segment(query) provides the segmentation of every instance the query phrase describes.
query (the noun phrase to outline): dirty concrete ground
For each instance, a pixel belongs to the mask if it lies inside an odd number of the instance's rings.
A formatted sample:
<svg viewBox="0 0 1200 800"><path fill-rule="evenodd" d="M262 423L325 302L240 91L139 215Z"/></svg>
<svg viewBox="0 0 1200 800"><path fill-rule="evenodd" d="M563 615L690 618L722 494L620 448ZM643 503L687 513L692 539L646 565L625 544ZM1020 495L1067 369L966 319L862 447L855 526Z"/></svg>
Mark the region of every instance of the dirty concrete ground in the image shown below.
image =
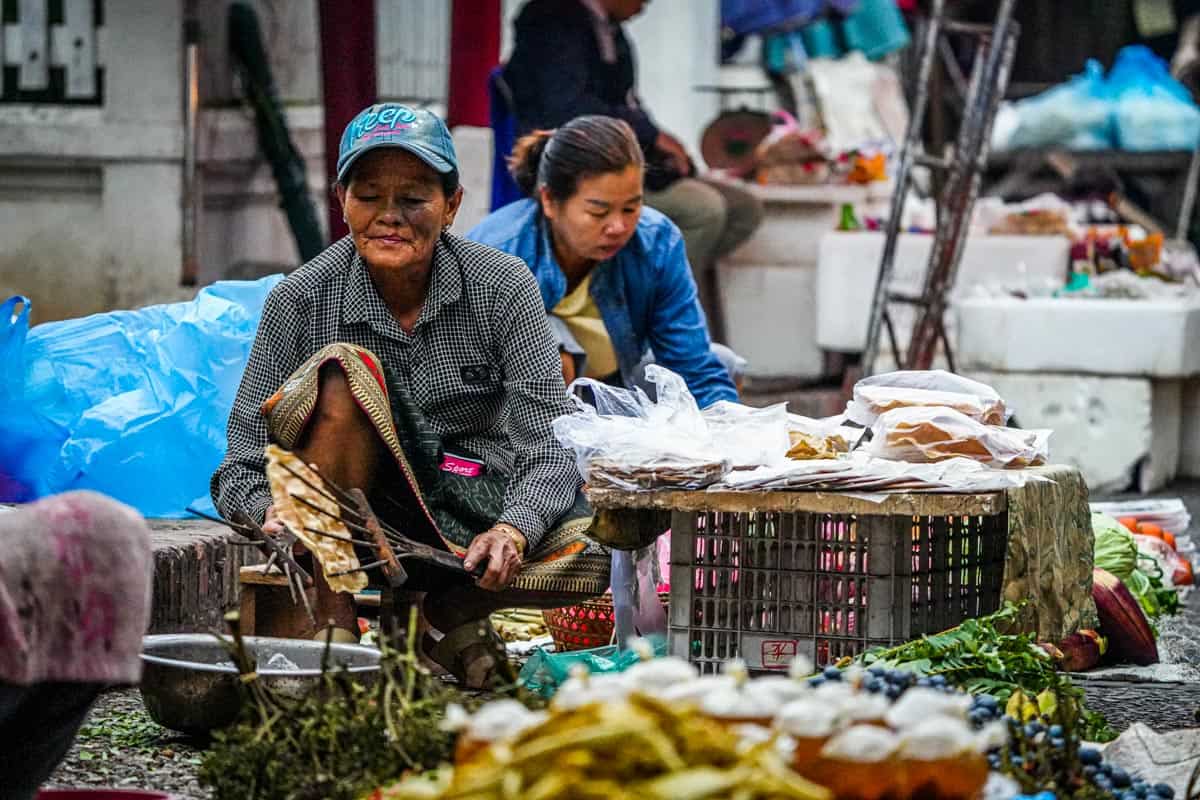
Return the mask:
<svg viewBox="0 0 1200 800"><path fill-rule="evenodd" d="M210 793L199 785L196 777L203 753L203 742L187 739L158 725L149 718L137 688L113 689L102 695L90 713L67 757L52 777L47 787L96 787L134 789L151 789L169 793L180 800L208 800Z"/></svg>
<svg viewBox="0 0 1200 800"><path fill-rule="evenodd" d="M170 793L180 800L209 800L211 794L195 780L203 752L203 742L184 738L155 724L146 713L137 688L106 692L93 708L76 742L48 785L54 787L111 787L152 789ZM1186 616L1171 627L1170 637L1183 653L1200 653L1200 604L1194 596L1186 608ZM1180 482L1152 496L1182 498L1194 517L1190 533L1200 541L1200 482Z"/></svg>

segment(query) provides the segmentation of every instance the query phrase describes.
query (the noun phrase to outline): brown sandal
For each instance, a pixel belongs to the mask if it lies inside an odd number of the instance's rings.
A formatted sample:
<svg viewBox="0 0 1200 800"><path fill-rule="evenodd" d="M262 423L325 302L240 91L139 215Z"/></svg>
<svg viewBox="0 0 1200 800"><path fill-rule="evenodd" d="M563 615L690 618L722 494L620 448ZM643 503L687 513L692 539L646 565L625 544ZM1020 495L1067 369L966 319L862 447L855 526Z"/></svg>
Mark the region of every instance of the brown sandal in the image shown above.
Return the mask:
<svg viewBox="0 0 1200 800"><path fill-rule="evenodd" d="M486 618L465 623L445 634L440 641L434 641L432 636L427 634L424 641L426 655L455 677L463 688L474 691L515 684L517 676L508 658L502 641Z"/></svg>

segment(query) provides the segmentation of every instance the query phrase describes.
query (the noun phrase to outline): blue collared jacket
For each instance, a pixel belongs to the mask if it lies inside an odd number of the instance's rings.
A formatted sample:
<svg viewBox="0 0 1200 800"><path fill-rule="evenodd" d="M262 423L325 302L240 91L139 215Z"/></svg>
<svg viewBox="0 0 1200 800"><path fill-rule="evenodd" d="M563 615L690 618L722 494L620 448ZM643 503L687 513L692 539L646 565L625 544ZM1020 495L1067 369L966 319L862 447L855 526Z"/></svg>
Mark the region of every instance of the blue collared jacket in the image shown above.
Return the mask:
<svg viewBox="0 0 1200 800"><path fill-rule="evenodd" d="M635 235L615 257L597 265L592 272L590 290L614 346L624 384L634 385L640 365L649 350L658 364L681 375L701 408L720 400L737 401L737 392L728 371L712 351L705 318L679 229L661 213L646 206L642 212ZM548 314L565 297L566 279L555 258L539 204L530 198L507 205L491 214L468 233L466 237L522 258L535 275Z"/></svg>

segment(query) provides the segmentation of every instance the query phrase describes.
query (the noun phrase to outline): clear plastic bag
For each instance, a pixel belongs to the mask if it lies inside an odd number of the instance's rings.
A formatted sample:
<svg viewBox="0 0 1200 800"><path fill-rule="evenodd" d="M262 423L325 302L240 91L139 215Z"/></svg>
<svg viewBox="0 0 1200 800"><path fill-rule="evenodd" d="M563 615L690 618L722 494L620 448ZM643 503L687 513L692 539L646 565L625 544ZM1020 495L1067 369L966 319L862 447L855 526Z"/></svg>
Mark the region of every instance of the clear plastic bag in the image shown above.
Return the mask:
<svg viewBox="0 0 1200 800"><path fill-rule="evenodd" d="M788 414L789 449L787 453L788 458L794 460L822 460L836 458L841 454L847 453L863 434L864 429L846 426L846 416L837 416L820 419L814 419L794 414Z"/></svg>
<svg viewBox="0 0 1200 800"><path fill-rule="evenodd" d="M977 203L973 215L973 226L994 235L1071 235L1073 214L1072 207L1058 196L1050 193L1043 193L1023 202L1007 203L996 197L981 198Z"/></svg>
<svg viewBox="0 0 1200 800"><path fill-rule="evenodd" d="M926 371L900 371L868 377L855 384L852 401L847 405L846 416L852 421L866 427L872 426L880 415L896 409L919 407L948 407L987 425L1001 425L1008 419L1004 401L992 387L942 370Z"/></svg>
<svg viewBox="0 0 1200 800"><path fill-rule="evenodd" d="M655 385L657 402L651 401L642 389L628 390L589 379L576 380L571 387L576 413L555 419L552 427L559 442L575 452L578 469L588 485L632 491L663 488L698 489L719 481L732 468L732 462L724 457L694 399L680 376L658 365L649 365L646 370L647 380ZM585 402L579 394L591 395L591 403Z"/></svg>
<svg viewBox="0 0 1200 800"><path fill-rule="evenodd" d="M733 469L747 469L783 461L790 446L789 433L789 416L786 402L763 408L756 408L727 401L718 401L704 410L702 415L707 424L717 450L731 461Z"/></svg>
<svg viewBox="0 0 1200 800"><path fill-rule="evenodd" d="M1047 430L1033 430L1029 431L984 424L951 408L910 407L897 409L881 414L872 426L872 439L867 448L867 454L880 458L916 463L936 462L957 458L968 458L994 467L1019 468L1044 464L1048 458L1048 440L1051 432Z"/></svg>

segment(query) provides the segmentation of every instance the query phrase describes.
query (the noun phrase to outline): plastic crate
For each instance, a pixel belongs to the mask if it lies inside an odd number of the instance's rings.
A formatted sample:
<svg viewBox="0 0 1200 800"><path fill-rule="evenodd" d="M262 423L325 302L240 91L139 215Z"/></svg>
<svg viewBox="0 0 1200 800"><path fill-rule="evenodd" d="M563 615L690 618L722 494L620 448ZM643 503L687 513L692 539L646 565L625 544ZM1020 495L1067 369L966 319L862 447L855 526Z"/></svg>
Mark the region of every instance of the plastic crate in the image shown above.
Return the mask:
<svg viewBox="0 0 1200 800"><path fill-rule="evenodd" d="M753 671L786 670L793 657L802 653L821 666L875 647L896 644L952 627L965 620L999 609L1008 535L1007 513L1001 508L989 514L944 516L901 514L838 514L797 511L677 511L672 512L670 653L687 658L704 672L714 672L729 658L741 657Z"/></svg>

